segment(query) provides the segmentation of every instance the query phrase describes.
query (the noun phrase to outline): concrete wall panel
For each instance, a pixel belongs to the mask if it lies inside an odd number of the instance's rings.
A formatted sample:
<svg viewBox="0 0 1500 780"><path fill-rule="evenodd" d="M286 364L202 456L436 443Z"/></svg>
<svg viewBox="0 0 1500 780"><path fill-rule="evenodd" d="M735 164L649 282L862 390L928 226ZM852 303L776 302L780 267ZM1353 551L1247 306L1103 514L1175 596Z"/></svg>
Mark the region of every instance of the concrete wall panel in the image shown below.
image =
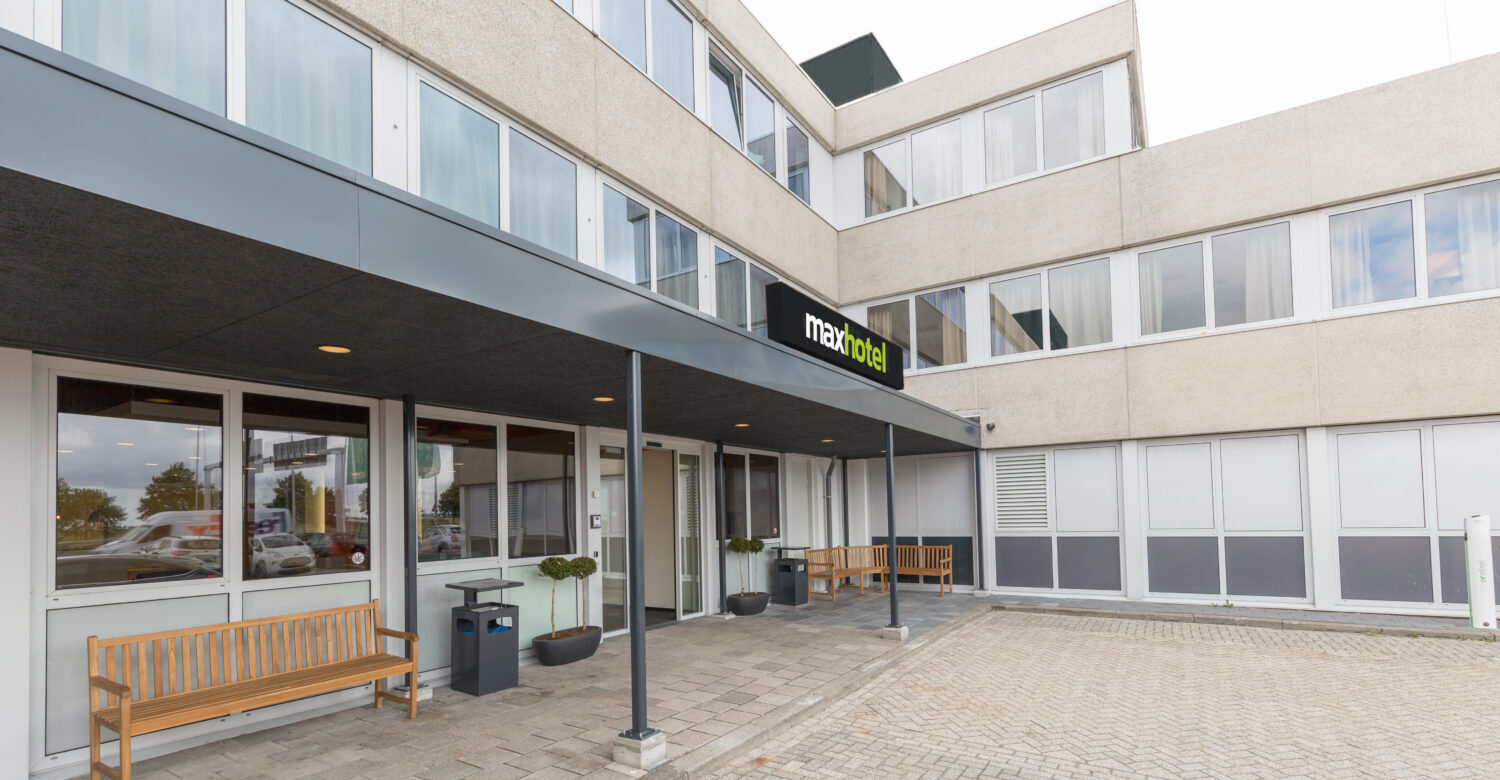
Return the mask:
<svg viewBox="0 0 1500 780"><path fill-rule="evenodd" d="M711 227L714 232L779 271L810 287L830 300L838 300L838 267L829 259L837 256L837 233L832 226L794 197L789 197L786 188L766 174L743 153L714 136L708 143L712 189Z"/></svg>
<svg viewBox="0 0 1500 780"><path fill-rule="evenodd" d="M995 431L981 431L985 448L1028 446L1042 444L1118 440L1129 436L1125 351L1119 349L1094 352L1024 361L975 369L976 409L985 423L996 422ZM908 392L920 389L914 385Z"/></svg>
<svg viewBox="0 0 1500 780"><path fill-rule="evenodd" d="M905 392L941 408L958 412L967 412L979 408L977 393L978 371L961 369L906 377Z"/></svg>

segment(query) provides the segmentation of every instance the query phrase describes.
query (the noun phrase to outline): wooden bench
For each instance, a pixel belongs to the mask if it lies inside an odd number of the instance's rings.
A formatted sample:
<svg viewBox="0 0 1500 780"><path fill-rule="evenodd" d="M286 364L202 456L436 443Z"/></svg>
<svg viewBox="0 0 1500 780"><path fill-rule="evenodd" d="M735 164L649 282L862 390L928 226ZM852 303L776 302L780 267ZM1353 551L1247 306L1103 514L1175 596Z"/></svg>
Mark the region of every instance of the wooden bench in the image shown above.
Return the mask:
<svg viewBox="0 0 1500 780"><path fill-rule="evenodd" d="M864 594L864 579L865 575L880 574L886 568L884 547L868 546L849 546L808 550L805 554L808 560L808 574L810 578L825 579L829 580L829 595L836 603L837 581L849 577L856 577L860 593Z"/></svg>
<svg viewBox="0 0 1500 780"><path fill-rule="evenodd" d="M939 580L939 591L940 597L945 593L953 593L953 545L897 545L897 575L936 576ZM888 568L882 568L879 574L883 593L886 588L885 582Z"/></svg>
<svg viewBox="0 0 1500 780"><path fill-rule="evenodd" d="M107 639L92 636L87 639L90 719L90 780L106 777L127 780L131 777L130 741L134 736L367 683L375 682L374 707L379 708L385 698L408 705L408 718L416 718L417 662L417 635L381 627L379 600L368 604L169 631ZM120 736L120 769L113 769L101 762L101 726ZM385 678L407 674L411 697L397 696L384 690ZM410 659L382 652L383 638L387 637L406 641L410 649Z"/></svg>

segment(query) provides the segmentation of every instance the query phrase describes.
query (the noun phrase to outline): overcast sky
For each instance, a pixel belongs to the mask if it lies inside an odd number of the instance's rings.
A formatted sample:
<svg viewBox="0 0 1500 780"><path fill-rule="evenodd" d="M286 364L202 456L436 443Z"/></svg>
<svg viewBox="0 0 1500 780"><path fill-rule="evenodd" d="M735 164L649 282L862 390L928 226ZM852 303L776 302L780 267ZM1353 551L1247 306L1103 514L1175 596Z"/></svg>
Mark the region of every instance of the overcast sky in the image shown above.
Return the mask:
<svg viewBox="0 0 1500 780"><path fill-rule="evenodd" d="M1500 50L1500 0L1137 0L1148 132L1153 145ZM1102 0L763 0L743 0L781 45L800 62L867 32L874 32L906 82L1113 4Z"/></svg>

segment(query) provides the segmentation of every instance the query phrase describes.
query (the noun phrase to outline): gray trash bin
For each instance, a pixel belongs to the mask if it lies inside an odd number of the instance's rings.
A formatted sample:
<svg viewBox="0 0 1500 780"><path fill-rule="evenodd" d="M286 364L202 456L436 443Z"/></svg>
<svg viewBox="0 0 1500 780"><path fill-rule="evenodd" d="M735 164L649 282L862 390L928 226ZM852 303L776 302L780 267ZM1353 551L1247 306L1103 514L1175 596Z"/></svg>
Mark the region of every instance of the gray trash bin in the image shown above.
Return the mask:
<svg viewBox="0 0 1500 780"><path fill-rule="evenodd" d="M772 601L778 604L796 606L809 603L807 560L803 558L782 557L774 560L774 568L772 590Z"/></svg>
<svg viewBox="0 0 1500 780"><path fill-rule="evenodd" d="M498 602L478 602L477 594L482 591L516 586L522 584L492 579L448 584L449 588L465 591L465 605L452 608L451 651L451 686L453 690L477 696L518 686L518 655L519 651L518 606Z"/></svg>

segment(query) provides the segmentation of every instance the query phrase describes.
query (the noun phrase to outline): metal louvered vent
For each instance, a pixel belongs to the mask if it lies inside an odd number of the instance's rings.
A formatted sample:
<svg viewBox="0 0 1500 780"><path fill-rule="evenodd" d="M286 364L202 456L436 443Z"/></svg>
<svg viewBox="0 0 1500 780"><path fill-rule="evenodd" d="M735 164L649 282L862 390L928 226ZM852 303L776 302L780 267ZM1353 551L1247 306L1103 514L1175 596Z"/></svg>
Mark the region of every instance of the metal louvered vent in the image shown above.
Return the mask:
<svg viewBox="0 0 1500 780"><path fill-rule="evenodd" d="M1045 530L1048 526L1048 503L1045 453L1003 455L994 457L995 513L997 531L1018 530Z"/></svg>

